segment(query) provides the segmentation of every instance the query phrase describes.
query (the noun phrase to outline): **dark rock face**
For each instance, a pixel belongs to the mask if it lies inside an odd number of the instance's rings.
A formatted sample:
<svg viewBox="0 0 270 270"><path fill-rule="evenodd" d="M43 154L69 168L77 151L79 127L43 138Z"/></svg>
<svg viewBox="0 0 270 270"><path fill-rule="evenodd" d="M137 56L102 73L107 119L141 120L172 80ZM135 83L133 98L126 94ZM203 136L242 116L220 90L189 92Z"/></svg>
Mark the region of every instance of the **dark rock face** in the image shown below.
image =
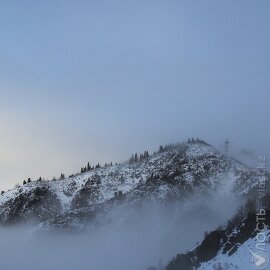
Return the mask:
<svg viewBox="0 0 270 270"><path fill-rule="evenodd" d="M202 262L206 262L210 260L215 257L222 246L222 242L227 241L226 231L224 230L218 230L211 232L195 250L187 253L188 254L180 254L175 257L169 264L166 269L167 270L190 270L197 269L200 265Z"/></svg>
<svg viewBox="0 0 270 270"><path fill-rule="evenodd" d="M82 188L75 196L72 202L71 209L76 210L74 209L79 209L87 207L97 202L98 202L99 196L99 187L101 183L101 177L98 175L94 175L86 181L85 185Z"/></svg>
<svg viewBox="0 0 270 270"><path fill-rule="evenodd" d="M15 197L7 201L2 205L0 209L1 213L0 217L1 219L1 223L5 225L15 224L21 222L27 222L32 219L34 219L40 222L53 217L61 212L61 205L55 194L50 191L47 187L37 187L26 193L21 192Z"/></svg>
<svg viewBox="0 0 270 270"><path fill-rule="evenodd" d="M209 234L208 237L206 237L196 251L196 256L198 260L198 261L203 262L209 261L211 259L216 256L222 245L225 241L227 241L226 231L224 230L216 230Z"/></svg>

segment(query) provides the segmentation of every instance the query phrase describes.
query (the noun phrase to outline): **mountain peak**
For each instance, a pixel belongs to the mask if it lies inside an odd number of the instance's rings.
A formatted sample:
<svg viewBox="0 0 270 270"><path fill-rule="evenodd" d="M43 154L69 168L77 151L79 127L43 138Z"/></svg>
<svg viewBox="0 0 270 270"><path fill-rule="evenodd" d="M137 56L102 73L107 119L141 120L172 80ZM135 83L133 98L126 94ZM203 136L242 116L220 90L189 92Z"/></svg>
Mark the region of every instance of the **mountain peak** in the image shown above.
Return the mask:
<svg viewBox="0 0 270 270"><path fill-rule="evenodd" d="M0 196L0 223L5 224L17 222L23 222L34 216L36 221L43 222L53 219L57 216L66 218L78 213L85 212L84 216L90 215L89 211L93 213L111 203L119 203L119 197L123 204L141 202L147 199L165 202L182 199L190 193L203 190L214 189L223 182L230 171L232 188L241 194L246 193L254 186L258 176L247 167L236 161L225 156L210 145L200 140L190 140L175 145L171 144L160 148L158 152L150 156L146 155L141 159L135 162L128 162L121 164L97 168L64 179L52 181L34 181L11 190ZM49 204L53 212L45 207ZM80 217L75 215L78 222L80 222ZM249 181L244 180L249 176Z"/></svg>

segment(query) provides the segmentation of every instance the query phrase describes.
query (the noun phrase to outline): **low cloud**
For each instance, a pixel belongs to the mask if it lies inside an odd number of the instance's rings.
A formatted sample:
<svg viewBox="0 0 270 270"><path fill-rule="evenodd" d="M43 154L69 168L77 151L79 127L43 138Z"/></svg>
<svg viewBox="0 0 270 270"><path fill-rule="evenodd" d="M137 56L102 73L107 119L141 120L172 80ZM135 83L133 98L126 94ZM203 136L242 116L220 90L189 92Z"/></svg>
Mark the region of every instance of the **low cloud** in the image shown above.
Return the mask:
<svg viewBox="0 0 270 270"><path fill-rule="evenodd" d="M49 232L44 233L36 232L30 227L16 227L0 229L0 246L1 252L0 269L5 269L19 270L23 269L34 270L72 270L76 269L85 270L93 269L98 270L144 270L150 265L157 265L160 260L165 264L176 254L193 248L197 242L202 240L205 231L212 230L220 224L224 224L229 217L235 212L240 202L237 198L229 193L223 194L217 191L213 194L201 195L194 195L184 202L168 206L149 206L144 210L139 211L121 208L123 213L113 213L114 221L97 227L93 226L86 232L73 234Z"/></svg>

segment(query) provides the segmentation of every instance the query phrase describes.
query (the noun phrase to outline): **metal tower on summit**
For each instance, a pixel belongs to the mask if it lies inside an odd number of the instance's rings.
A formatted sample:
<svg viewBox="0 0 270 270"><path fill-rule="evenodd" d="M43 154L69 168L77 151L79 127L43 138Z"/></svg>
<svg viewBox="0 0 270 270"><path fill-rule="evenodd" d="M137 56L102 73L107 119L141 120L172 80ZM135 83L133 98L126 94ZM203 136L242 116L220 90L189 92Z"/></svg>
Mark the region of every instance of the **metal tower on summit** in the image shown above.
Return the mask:
<svg viewBox="0 0 270 270"><path fill-rule="evenodd" d="M228 156L229 154L229 146L230 142L229 141L227 137L224 143L225 147L225 155Z"/></svg>

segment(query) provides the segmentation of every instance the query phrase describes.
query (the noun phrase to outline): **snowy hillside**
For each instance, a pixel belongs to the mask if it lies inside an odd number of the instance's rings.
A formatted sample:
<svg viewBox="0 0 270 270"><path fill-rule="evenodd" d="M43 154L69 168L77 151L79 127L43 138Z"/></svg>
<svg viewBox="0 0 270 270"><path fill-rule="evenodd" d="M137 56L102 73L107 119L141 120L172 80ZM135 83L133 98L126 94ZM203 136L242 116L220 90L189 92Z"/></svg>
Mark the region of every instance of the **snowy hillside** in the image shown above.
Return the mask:
<svg viewBox="0 0 270 270"><path fill-rule="evenodd" d="M232 218L228 220L227 225L219 227L207 234L201 243L193 249L183 254L179 254L170 262L166 268L166 270L192 270L196 269L201 270L226 270L245 269L250 270L255 268L262 269L266 269L269 264L270 240L270 193L266 193L259 204L258 203L257 198L249 199Z"/></svg>
<svg viewBox="0 0 270 270"><path fill-rule="evenodd" d="M255 257L260 254L254 253L253 251L258 243L256 236L246 241L244 244L240 245L236 252L230 256L221 252L219 252L217 256L213 259L206 263L203 263L197 270L206 270L221 269L234 270L241 269L250 270L254 270L257 264L260 268L260 263L259 258ZM270 244L268 241L264 247L265 249L263 253L270 254ZM268 258L263 256L262 264L269 265ZM265 233L269 241L270 238L270 232L268 229ZM266 260L264 263L264 259Z"/></svg>
<svg viewBox="0 0 270 270"><path fill-rule="evenodd" d="M248 194L257 183L258 173L239 162L226 157L211 146L201 141L189 143L181 143L139 161L94 169L62 180L50 181L35 181L6 192L0 196L0 224L10 224L32 220L35 224L41 223L50 226L63 227L68 226L75 227L95 218L99 213L109 211L117 206L130 204L134 205L141 204L145 201L159 201L166 203L183 199L193 192L203 192L209 190L215 190L218 186L223 185L225 190L229 188L241 195Z"/></svg>

